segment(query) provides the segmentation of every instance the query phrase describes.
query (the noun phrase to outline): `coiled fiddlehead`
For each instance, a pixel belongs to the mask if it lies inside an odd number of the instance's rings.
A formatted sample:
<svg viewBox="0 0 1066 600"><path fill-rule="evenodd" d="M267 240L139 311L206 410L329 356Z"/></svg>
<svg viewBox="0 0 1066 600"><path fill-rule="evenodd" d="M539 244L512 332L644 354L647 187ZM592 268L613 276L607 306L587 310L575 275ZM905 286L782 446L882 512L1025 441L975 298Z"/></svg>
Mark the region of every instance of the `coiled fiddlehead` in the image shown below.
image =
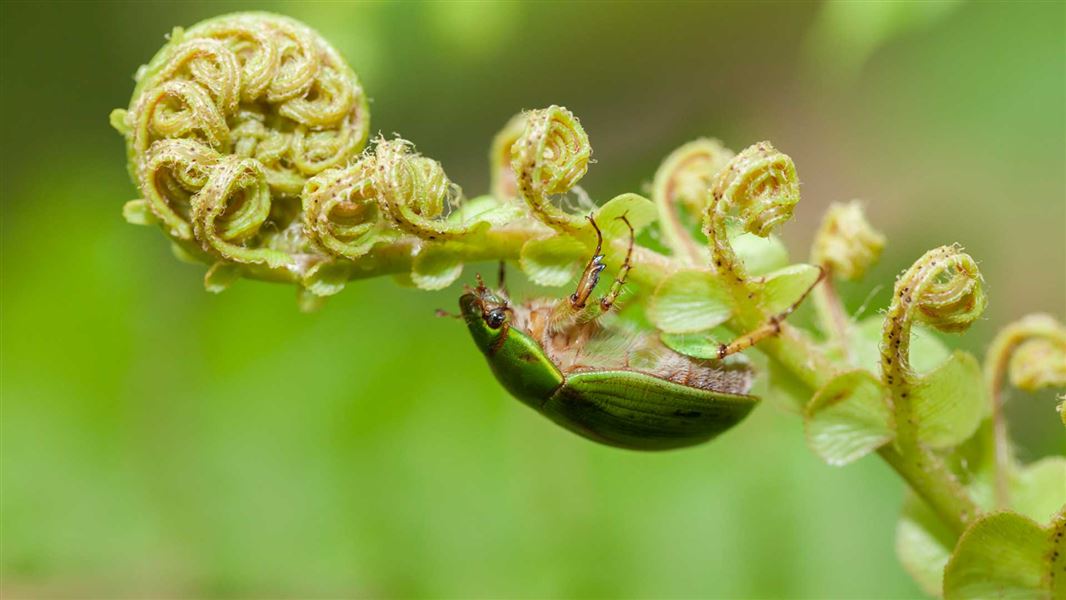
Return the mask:
<svg viewBox="0 0 1066 600"><path fill-rule="evenodd" d="M1049 315L1038 314L1028 316L1009 326L993 341L990 357L1011 355L1007 371L1011 384L1022 390L1033 391L1049 387L1066 387L1066 327ZM990 365L991 386L1002 387L1001 376L993 373L1003 367L996 365Z"/></svg>
<svg viewBox="0 0 1066 600"><path fill-rule="evenodd" d="M191 139L157 140L149 150L141 163L138 175L142 182L142 190L145 194L145 200L153 214L163 222L171 236L183 240L192 239L192 229L191 224L194 198L207 183L212 171L223 155L208 147Z"/></svg>
<svg viewBox="0 0 1066 600"><path fill-rule="evenodd" d="M967 328L980 317L987 303L981 276L974 259L956 246L943 246L929 251L911 266L896 282L891 303L884 320L880 352L882 382L890 392L896 427L895 445L882 447L880 453L918 490L928 490L922 497L958 532L977 514L977 507L957 478L945 465L942 458L925 445L919 437L919 424L915 408L915 393L920 380L910 365L911 326L917 321L944 332L959 332ZM939 481L939 485L929 485L933 481Z"/></svg>
<svg viewBox="0 0 1066 600"><path fill-rule="evenodd" d="M126 121L134 126L131 141L131 152L140 159L153 142L163 139L186 138L216 150L223 150L229 145L229 129L224 115L206 89L192 81L182 80L165 81L141 94Z"/></svg>
<svg viewBox="0 0 1066 600"><path fill-rule="evenodd" d="M272 238L302 231L292 223L299 218L298 196L309 178L329 168L341 166L359 154L366 140L370 121L366 99L357 78L332 47L315 32L292 19L263 13L242 13L210 19L187 30L175 29L168 44L140 71L129 111L115 111L111 120L126 138L131 172L150 211L178 241L195 239L211 255L234 262L264 264L273 268L292 263L279 248L303 252L306 245L300 240Z"/></svg>
<svg viewBox="0 0 1066 600"><path fill-rule="evenodd" d="M763 237L768 237L775 227L791 218L794 207L799 200L799 183L794 164L790 157L778 151L768 142L760 142L746 149L732 159L716 176L710 192L710 198L704 218L704 231L710 243L712 265L725 281L743 285L746 280L745 272L729 242L727 226L735 214L747 232Z"/></svg>
<svg viewBox="0 0 1066 600"><path fill-rule="evenodd" d="M708 193L716 176L734 156L733 152L722 145L718 140L702 138L688 143L673 151L663 162L655 174L652 190L652 198L658 209L660 226L667 244L675 255L687 260L692 264L700 264L706 257L691 234L684 220L684 214L696 217L703 215L708 203Z"/></svg>
<svg viewBox="0 0 1066 600"><path fill-rule="evenodd" d="M879 259L886 241L884 235L874 229L867 220L860 202L853 201L846 204L835 203L830 206L815 237L811 252L811 262L825 269L827 276L814 292L814 300L825 331L830 341L849 358L850 321L836 292L834 278L849 280L858 279Z"/></svg>
<svg viewBox="0 0 1066 600"><path fill-rule="evenodd" d="M830 206L815 237L811 257L813 263L823 266L833 275L847 280L859 279L879 258L886 242L885 236L873 228L867 220L860 202L854 201L845 204L835 203Z"/></svg>
<svg viewBox="0 0 1066 600"><path fill-rule="evenodd" d="M518 198L518 189L516 176L512 164L512 148L515 142L522 136L526 129L526 116L523 112L511 118L507 123L494 137L489 156L489 160L491 183L491 193L496 199L503 201Z"/></svg>
<svg viewBox="0 0 1066 600"><path fill-rule="evenodd" d="M461 204L462 196L461 188L449 180L440 163L415 152L410 142L399 138L392 140L378 140L371 158L371 169L373 184L385 210L396 227L402 231L430 241L455 239L471 233L472 228L469 224L448 220L448 215Z"/></svg>
<svg viewBox="0 0 1066 600"><path fill-rule="evenodd" d="M525 113L525 131L513 144L511 150L511 163L517 182L518 193L525 199L534 215L544 223L561 232L574 233L585 228L586 222L582 216L568 213L552 203L551 196L564 194L574 187L587 171L591 155L591 148L587 135L576 117L567 109L554 105L545 109L533 110Z"/></svg>
<svg viewBox="0 0 1066 600"><path fill-rule="evenodd" d="M372 161L365 158L345 168L329 170L309 180L304 190L303 201L305 234L315 247L330 255L354 260L366 254L380 238L379 233L384 222L380 202L372 181Z"/></svg>
<svg viewBox="0 0 1066 600"><path fill-rule="evenodd" d="M914 384L916 376L909 364L909 350L912 325L917 321L944 332L959 332L965 330L981 316L987 304L982 279L974 259L956 246L943 246L929 251L910 267L896 282L892 301L885 318L882 335L881 356L882 375L885 383L897 398L897 409L909 410L909 389ZM901 423L911 416L906 414L904 419L896 419Z"/></svg>
<svg viewBox="0 0 1066 600"><path fill-rule="evenodd" d="M994 453L992 465L997 503L1002 507L1008 506L1008 475L1013 463L1003 407L1004 399L1002 390L1006 376L1016 388L1032 391L1048 387L1066 387L1066 327L1050 315L1033 313L1001 329L988 349L984 370L991 406L989 441Z"/></svg>
<svg viewBox="0 0 1066 600"><path fill-rule="evenodd" d="M216 254L220 258L240 263L265 264L271 267L281 267L290 261L286 253L256 244L245 244L259 234L271 211L271 197L269 187L260 164L252 159L243 159L232 156L224 156L211 170L211 174L206 184L193 199L194 235L201 243L205 251Z"/></svg>

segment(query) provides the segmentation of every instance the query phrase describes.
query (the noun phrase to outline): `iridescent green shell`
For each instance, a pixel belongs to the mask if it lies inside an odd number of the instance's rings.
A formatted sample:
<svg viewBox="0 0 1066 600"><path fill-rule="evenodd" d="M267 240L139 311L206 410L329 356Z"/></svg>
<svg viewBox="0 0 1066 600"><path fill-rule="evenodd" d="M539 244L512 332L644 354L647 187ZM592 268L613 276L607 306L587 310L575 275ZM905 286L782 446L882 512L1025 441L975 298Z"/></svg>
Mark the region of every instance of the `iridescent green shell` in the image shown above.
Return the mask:
<svg viewBox="0 0 1066 600"><path fill-rule="evenodd" d="M535 340L516 328L505 325L495 330L484 321L477 298L470 293L461 298L460 305L471 334L500 383L515 397L563 427L588 439L611 446L637 450L663 450L691 446L708 441L743 420L759 401L752 396L683 385L648 373L625 369L587 370L564 374Z"/></svg>

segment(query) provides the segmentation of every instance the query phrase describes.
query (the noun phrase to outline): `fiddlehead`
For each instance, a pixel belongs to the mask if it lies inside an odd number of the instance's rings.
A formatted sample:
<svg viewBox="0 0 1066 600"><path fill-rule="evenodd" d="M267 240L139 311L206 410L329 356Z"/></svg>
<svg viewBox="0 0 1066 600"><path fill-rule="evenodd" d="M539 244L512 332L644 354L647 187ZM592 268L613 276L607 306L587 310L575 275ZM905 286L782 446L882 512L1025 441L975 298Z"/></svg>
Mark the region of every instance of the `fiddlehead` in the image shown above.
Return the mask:
<svg viewBox="0 0 1066 600"><path fill-rule="evenodd" d="M140 165L138 176L141 180L146 203L154 215L161 220L172 237L184 240L192 239L192 215L194 198L206 184L214 168L221 158L220 154L209 147L190 139L157 140L149 149Z"/></svg>
<svg viewBox="0 0 1066 600"><path fill-rule="evenodd" d="M976 516L977 507L958 479L945 465L942 459L920 439L921 424L915 401L924 380L910 367L910 346L912 325L917 321L944 332L961 332L980 317L987 303L982 279L974 259L956 246L943 246L929 251L911 266L896 282L891 303L884 320L880 352L881 379L891 396L897 440L894 445L882 447L878 452L920 491L925 490L923 497L938 513L944 521L960 532Z"/></svg>
<svg viewBox="0 0 1066 600"><path fill-rule="evenodd" d="M859 279L879 259L886 241L885 236L874 228L867 220L860 202L854 201L845 204L835 203L830 206L815 237L811 255L812 263L822 265L834 276L847 280Z"/></svg>
<svg viewBox="0 0 1066 600"><path fill-rule="evenodd" d="M705 212L708 199L708 193L716 174L720 172L734 156L733 152L723 146L718 140L702 138L686 144L673 151L663 162L655 174L652 190L652 198L658 207L660 225L666 242L676 256L681 257L692 264L699 264L705 260L705 255L690 232L684 216L697 217Z"/></svg>
<svg viewBox="0 0 1066 600"><path fill-rule="evenodd" d="M187 30L175 29L168 44L138 73L138 82L128 111L115 111L111 120L126 138L130 170L145 199L144 204L173 238L195 241L212 255L233 262L264 264L273 269L292 262L284 254L308 249L304 240L290 238L301 233L298 197L310 177L356 158L366 141L369 123L366 99L356 76L327 42L311 29L291 19L262 13L242 13L210 19Z"/></svg>
<svg viewBox="0 0 1066 600"><path fill-rule="evenodd" d="M736 217L747 232L763 237L768 237L775 227L791 218L794 207L799 200L799 182L792 159L775 149L769 142L761 142L746 149L736 156L717 174L710 192L710 198L704 218L704 231L710 244L712 266L729 285L744 285L747 279L744 269L730 245L727 228L730 220Z"/></svg>
<svg viewBox="0 0 1066 600"><path fill-rule="evenodd" d="M491 183L490 191L495 198L502 201L518 198L518 189L515 171L512 167L512 148L515 143L523 134L526 128L526 113L520 113L511 118L507 123L494 137L489 156L489 160Z"/></svg>
<svg viewBox="0 0 1066 600"><path fill-rule="evenodd" d="M860 278L879 259L886 241L884 235L874 229L867 220L860 202L854 201L845 204L835 203L830 206L815 237L811 252L811 262L825 269L827 276L815 291L814 299L824 329L833 343L847 355L850 321L835 290L834 279L854 280Z"/></svg>
<svg viewBox="0 0 1066 600"><path fill-rule="evenodd" d="M1027 391L1033 391L1049 387L1066 387L1066 327L1048 315L1031 315L1010 326L1002 334L1006 338L994 341L990 355L995 356L994 352L1012 352L1008 369L1009 380L1015 387ZM993 375L993 385L1001 384L1000 378Z"/></svg>
<svg viewBox="0 0 1066 600"><path fill-rule="evenodd" d="M574 233L585 228L586 222L582 216L571 214L552 203L551 197L566 193L577 184L587 170L591 155L591 147L587 136L576 117L567 109L557 106L525 112L526 123L524 132L511 147L511 163L517 182L518 193L525 199L535 217L555 229L565 233Z"/></svg>
<svg viewBox="0 0 1066 600"><path fill-rule="evenodd" d="M471 233L473 229L470 224L449 220L448 216L462 203L462 189L449 180L440 163L415 152L410 142L398 138L393 140L378 139L371 160L372 181L384 208L396 227L402 231L430 241L455 239Z"/></svg>
<svg viewBox="0 0 1066 600"><path fill-rule="evenodd" d="M314 246L329 255L354 260L366 254L381 237L380 233L384 224L380 202L372 181L372 160L365 158L345 168L329 170L309 180L303 193L304 224L305 234Z"/></svg>
<svg viewBox="0 0 1066 600"><path fill-rule="evenodd" d="M1048 314L1034 314L1026 316L1002 329L993 340L987 352L984 369L986 384L991 404L989 440L993 456L992 468L997 502L1001 508L1008 505L1008 476L1013 464L1003 408L1004 399L1002 391L1004 379L1009 377L1010 383L1021 390L1032 391L1048 387L1066 387L1066 327Z"/></svg>
<svg viewBox="0 0 1066 600"><path fill-rule="evenodd" d="M138 159L142 159L147 149L157 140L183 138L198 142L212 149L221 151L229 145L229 129L224 116L206 89L191 81L183 80L174 80L164 82L143 93L138 99L126 121L132 125L131 152Z"/></svg>
<svg viewBox="0 0 1066 600"><path fill-rule="evenodd" d="M271 211L271 199L269 187L260 164L254 160L225 156L213 167L208 181L193 199L194 234L205 250L224 259L240 263L265 264L271 267L281 267L290 261L289 254L266 247L258 236Z"/></svg>
<svg viewBox="0 0 1066 600"><path fill-rule="evenodd" d="M886 315L882 334L881 357L882 375L885 383L899 399L896 409L909 406L909 388L913 386L917 376L910 367L909 352L912 325L917 321L944 332L959 332L966 329L979 318L988 302L983 289L983 282L974 259L956 246L942 246L926 253L896 281L892 302Z"/></svg>

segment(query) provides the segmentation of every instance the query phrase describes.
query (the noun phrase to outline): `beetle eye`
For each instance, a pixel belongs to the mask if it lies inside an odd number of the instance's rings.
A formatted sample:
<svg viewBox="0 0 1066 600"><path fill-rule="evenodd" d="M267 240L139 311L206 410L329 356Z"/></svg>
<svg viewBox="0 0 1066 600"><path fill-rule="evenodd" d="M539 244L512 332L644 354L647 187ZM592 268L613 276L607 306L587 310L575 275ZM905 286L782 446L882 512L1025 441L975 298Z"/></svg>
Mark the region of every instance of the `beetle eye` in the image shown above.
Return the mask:
<svg viewBox="0 0 1066 600"><path fill-rule="evenodd" d="M506 318L505 313L502 309L497 308L492 310L485 316L485 320L489 327L493 329L497 329L502 326Z"/></svg>

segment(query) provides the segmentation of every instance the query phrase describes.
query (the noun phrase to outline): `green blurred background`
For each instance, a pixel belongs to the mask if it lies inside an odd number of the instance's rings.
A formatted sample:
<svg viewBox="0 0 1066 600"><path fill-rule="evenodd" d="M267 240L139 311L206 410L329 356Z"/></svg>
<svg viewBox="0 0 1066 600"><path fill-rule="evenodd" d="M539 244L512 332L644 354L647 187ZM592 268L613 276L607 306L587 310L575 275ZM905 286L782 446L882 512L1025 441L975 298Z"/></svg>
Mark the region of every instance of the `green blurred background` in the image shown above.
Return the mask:
<svg viewBox="0 0 1066 600"><path fill-rule="evenodd" d="M960 241L981 261L992 299L986 319L954 343L980 354L998 327L1032 310L1062 315L1066 302L1066 80L1066 15L1063 3L636 4L22 3L0 4L2 81L2 587L3 596L726 597L919 597L895 559L892 540L903 484L874 457L844 469L828 468L807 451L796 416L770 404L720 441L693 450L647 455L597 447L554 426L504 395L458 323L433 317L433 308L453 306L458 288L430 294L399 287L388 278L353 284L316 314L300 314L291 287L243 281L218 297L202 290L202 268L175 261L161 232L124 224L119 209L137 193L127 178L122 140L108 125L108 111L127 104L136 67L150 58L171 28L232 10L271 9L305 21L333 42L359 73L372 98L373 128L412 139L472 194L487 189L486 152L493 132L516 111L558 102L581 116L598 158L584 184L596 199L643 188L668 150L698 135L716 135L736 149L766 138L795 158L805 198L783 236L801 260L826 203L860 197L890 242L882 262L866 281L843 289L849 308L857 309L875 285L870 311L884 308L894 275L930 246ZM1009 411L1026 460L1064 450L1051 395L1015 397Z"/></svg>

